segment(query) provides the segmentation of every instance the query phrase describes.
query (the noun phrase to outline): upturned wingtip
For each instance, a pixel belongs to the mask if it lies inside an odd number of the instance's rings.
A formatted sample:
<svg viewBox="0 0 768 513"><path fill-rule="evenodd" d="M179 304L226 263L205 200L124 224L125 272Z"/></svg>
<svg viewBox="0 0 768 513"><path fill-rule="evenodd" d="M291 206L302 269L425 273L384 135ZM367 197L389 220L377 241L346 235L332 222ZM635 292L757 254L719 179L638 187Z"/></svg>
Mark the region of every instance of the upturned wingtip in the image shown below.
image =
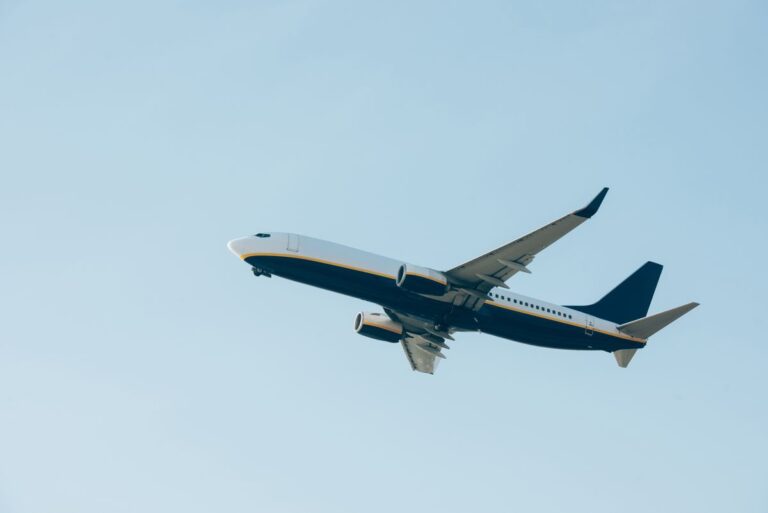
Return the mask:
<svg viewBox="0 0 768 513"><path fill-rule="evenodd" d="M592 201L585 207L575 212L574 211L574 215L585 218L590 218L597 212L609 190L609 187L604 187Z"/></svg>

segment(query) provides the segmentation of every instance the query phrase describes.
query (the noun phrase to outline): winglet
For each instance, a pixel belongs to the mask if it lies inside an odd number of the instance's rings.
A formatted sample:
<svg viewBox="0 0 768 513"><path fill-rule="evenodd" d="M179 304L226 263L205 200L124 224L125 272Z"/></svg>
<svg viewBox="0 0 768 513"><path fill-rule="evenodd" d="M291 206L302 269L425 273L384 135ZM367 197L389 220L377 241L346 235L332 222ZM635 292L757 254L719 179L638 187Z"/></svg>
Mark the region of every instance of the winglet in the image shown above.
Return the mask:
<svg viewBox="0 0 768 513"><path fill-rule="evenodd" d="M590 218L597 212L607 193L609 189L608 187L605 187L587 206L575 212L574 211L574 215L585 218Z"/></svg>

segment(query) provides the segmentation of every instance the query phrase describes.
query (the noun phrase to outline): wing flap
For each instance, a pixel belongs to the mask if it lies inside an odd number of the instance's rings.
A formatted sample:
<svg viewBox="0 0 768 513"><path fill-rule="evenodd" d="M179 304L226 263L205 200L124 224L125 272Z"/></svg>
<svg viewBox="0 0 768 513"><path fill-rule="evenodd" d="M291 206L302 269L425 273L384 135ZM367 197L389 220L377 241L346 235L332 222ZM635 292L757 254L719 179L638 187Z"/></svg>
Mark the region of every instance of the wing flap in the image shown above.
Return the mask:
<svg viewBox="0 0 768 513"><path fill-rule="evenodd" d="M401 343L405 353L413 370L424 373L433 374L437 368L440 359L446 358L439 350L439 348L434 348L425 341L415 336L408 336L402 339Z"/></svg>
<svg viewBox="0 0 768 513"><path fill-rule="evenodd" d="M386 308L385 313L392 319L402 324L406 330L406 334L401 340L401 344L412 369L419 372L430 374L434 374L440 359L446 358L441 350L448 350L449 346L445 342L446 338L454 340L449 332L440 330L435 327L431 327L428 321L420 319Z"/></svg>

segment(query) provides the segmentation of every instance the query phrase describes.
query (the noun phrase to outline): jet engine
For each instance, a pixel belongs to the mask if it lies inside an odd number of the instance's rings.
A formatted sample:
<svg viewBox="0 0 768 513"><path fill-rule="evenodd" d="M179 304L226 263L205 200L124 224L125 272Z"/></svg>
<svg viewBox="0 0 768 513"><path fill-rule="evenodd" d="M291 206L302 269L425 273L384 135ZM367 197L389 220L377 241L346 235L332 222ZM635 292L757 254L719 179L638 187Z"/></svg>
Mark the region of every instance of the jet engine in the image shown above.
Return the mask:
<svg viewBox="0 0 768 513"><path fill-rule="evenodd" d="M400 341L404 334L404 328L401 324L380 313L374 313L362 312L357 314L355 319L354 328L357 333L371 338L388 342L395 343Z"/></svg>
<svg viewBox="0 0 768 513"><path fill-rule="evenodd" d="M399 267L396 281L396 285L405 290L416 293L427 295L442 296L448 291L449 287L448 281L443 274L431 269L416 266L409 264L404 264Z"/></svg>

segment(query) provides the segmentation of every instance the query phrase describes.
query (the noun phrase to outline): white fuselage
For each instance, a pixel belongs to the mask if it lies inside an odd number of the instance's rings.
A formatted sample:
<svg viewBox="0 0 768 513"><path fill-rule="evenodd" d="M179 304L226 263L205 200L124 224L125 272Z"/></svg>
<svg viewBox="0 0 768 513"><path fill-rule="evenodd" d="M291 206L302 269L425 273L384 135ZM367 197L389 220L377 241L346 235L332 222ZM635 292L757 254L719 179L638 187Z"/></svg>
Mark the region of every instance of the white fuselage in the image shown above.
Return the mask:
<svg viewBox="0 0 768 513"><path fill-rule="evenodd" d="M353 271L352 276L362 275L390 280L394 283L401 261L327 241L289 233L270 233L236 239L229 243L230 250L258 270L262 266L264 271L381 304L389 308L410 308L423 311L407 313L418 316L438 315L442 310L449 312L451 308L450 301L436 297L427 297L434 306L414 302L392 305L388 285L375 286L363 281L358 284L346 283L348 274L331 276L333 270ZM617 328L617 324L559 305L514 293L499 286L491 290L481 309L505 310L509 313L520 314L518 318L532 325L522 323L517 331L512 327L499 327L495 321L483 323L482 316L472 312L457 317L457 328L483 330L500 336L538 345L550 345L539 341L534 329L540 329L542 341L559 333L555 328L569 327L578 329L580 339L574 349L603 349L604 343L591 345L591 341L603 341L636 344L645 341L624 335ZM299 274L286 269L279 262L313 264ZM567 347L562 342L551 347ZM381 292L376 288L387 288L387 293ZM539 325L532 324L535 319Z"/></svg>

